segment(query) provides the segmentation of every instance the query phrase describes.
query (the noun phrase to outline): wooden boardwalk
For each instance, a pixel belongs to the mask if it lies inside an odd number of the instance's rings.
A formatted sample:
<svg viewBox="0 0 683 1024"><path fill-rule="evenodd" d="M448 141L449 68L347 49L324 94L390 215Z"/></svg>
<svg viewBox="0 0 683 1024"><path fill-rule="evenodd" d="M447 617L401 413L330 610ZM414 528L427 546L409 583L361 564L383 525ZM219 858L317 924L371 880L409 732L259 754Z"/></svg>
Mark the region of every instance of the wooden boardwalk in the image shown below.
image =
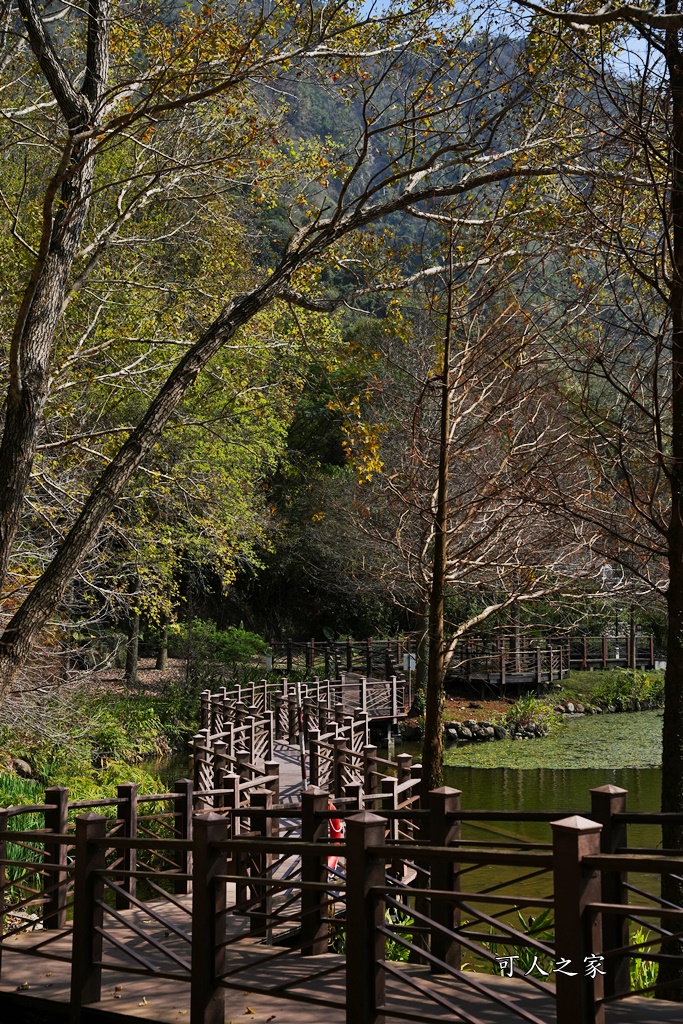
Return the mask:
<svg viewBox="0 0 683 1024"><path fill-rule="evenodd" d="M369 711L348 717L339 701L332 710L321 699L331 684L322 683L293 717L289 692L249 686L249 706L225 693L202 695L206 726L194 745L193 780L177 780L172 793L140 796L133 784L122 785L113 799L70 803L64 787L52 787L30 811L43 817L24 832L25 806L0 812L0 905L4 907L0 991L0 1024L89 1024L136 1020L162 1024L234 1024L243 1019L272 1024L379 1024L383 1020L428 1024L683 1024L681 1005L633 996L603 1006L603 979L582 969L591 956L605 962L604 986L626 994L632 958L662 960L660 937L683 912L660 904L660 879L683 873L683 856L657 848L629 850L627 827L661 816L626 812L626 791L611 785L591 789L585 818L568 812L464 811L460 791L443 787L420 795L419 770L407 753L386 761L367 740ZM561 954L577 967L572 976L553 973L553 987L518 970L512 980L484 971L483 964L522 949L552 961ZM544 838L524 839L505 830L505 821L545 823ZM540 912L553 915L552 935L535 939L525 923ZM324 787L305 787L295 728L297 718L308 741L306 775ZM654 937L633 947L632 928L644 918ZM471 839L469 826L497 822L493 837ZM414 962L388 960L389 950L402 948ZM394 706L398 691L392 682L387 689ZM360 695L372 705L363 680ZM461 958L483 968L474 973Z"/></svg>
<svg viewBox="0 0 683 1024"><path fill-rule="evenodd" d="M333 954L305 957L284 947L267 944L248 935L249 920L229 915L227 919L228 961L225 1024L246 1020L261 1024L345 1024L345 957ZM462 984L449 977L431 976L427 968L397 963L388 979L386 1005L397 1024L408 1024L424 1007L425 995L443 1001L432 1010L434 1020L455 1021L459 1011L476 1024L518 1024L524 1018L468 987L465 980L475 980L495 998L501 994L541 1024L555 1024L554 1000L530 989L524 982L465 972ZM115 967L135 965L127 950L140 954L141 941L120 921L107 928L122 947L107 943L104 961L112 966L103 973L102 998L85 1010L85 1019L117 1021L143 1020L160 1024L179 1024L190 1020L190 986L180 981L136 975ZM26 956L29 947L45 943L46 933L36 931L11 940L18 952L4 951L0 987L0 1020L5 1024L19 1024L36 1013L67 1017L70 993L71 933L53 939L42 950L41 959ZM680 1024L683 1016L680 1004L631 997L627 1003L606 1008L606 1024ZM147 933L180 957L187 956L188 944L162 927L149 928L149 918L137 909L120 914L139 926L144 924ZM181 930L187 929L188 915L163 903L163 914ZM158 969L168 968L168 959L147 942L143 955Z"/></svg>

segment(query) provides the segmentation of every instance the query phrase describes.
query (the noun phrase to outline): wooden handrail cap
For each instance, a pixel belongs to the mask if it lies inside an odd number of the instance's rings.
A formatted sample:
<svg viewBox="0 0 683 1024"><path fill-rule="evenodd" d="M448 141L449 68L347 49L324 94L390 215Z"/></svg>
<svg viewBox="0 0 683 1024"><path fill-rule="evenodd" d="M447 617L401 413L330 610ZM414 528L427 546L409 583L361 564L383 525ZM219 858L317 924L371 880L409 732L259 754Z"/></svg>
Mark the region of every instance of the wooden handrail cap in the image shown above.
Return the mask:
<svg viewBox="0 0 683 1024"><path fill-rule="evenodd" d="M433 794L441 796L452 796L461 795L462 791L456 788L448 786L443 786L436 788L429 791L430 796Z"/></svg>
<svg viewBox="0 0 683 1024"><path fill-rule="evenodd" d="M367 810L363 810L351 816L346 819L347 828L350 823L362 825L382 824L386 824L386 819Z"/></svg>
<svg viewBox="0 0 683 1024"><path fill-rule="evenodd" d="M194 813L192 816L194 823L201 825L215 823L223 823L227 826L227 818L213 811L202 813Z"/></svg>
<svg viewBox="0 0 683 1024"><path fill-rule="evenodd" d="M551 829L559 831L590 833L596 833L602 831L603 825L579 815L574 815L551 823Z"/></svg>
<svg viewBox="0 0 683 1024"><path fill-rule="evenodd" d="M627 790L612 784L607 784L597 787L591 788L590 793L596 793L605 794L613 796L625 795L629 792Z"/></svg>

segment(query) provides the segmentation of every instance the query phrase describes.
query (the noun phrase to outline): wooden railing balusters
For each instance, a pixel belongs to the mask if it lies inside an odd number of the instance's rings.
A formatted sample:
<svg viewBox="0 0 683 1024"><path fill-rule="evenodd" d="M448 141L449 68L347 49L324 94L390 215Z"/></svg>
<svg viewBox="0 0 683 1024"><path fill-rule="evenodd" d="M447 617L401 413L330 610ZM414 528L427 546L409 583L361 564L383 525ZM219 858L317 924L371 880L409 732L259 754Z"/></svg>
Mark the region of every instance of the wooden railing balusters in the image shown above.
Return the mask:
<svg viewBox="0 0 683 1024"><path fill-rule="evenodd" d="M136 838L138 830L138 785L134 783L125 783L117 786L117 796L120 800L117 817L122 821L122 828L119 834L126 838ZM125 892L117 892L115 902L117 910L128 910L132 905L129 896L136 897L137 879L132 875L122 877L120 881L120 888ZM122 869L133 873L137 867L137 851L133 846L121 851L120 859Z"/></svg>
<svg viewBox="0 0 683 1024"><path fill-rule="evenodd" d="M43 929L61 929L66 926L67 880L67 845L61 842L51 842L47 838L44 847L44 863L49 868L44 885L48 890L43 910ZM45 790L45 803L51 806L45 810L45 829L58 835L65 835L68 827L68 788L63 786L54 786ZM1 857L7 856L3 849ZM7 819L5 814L4 818L5 828Z"/></svg>

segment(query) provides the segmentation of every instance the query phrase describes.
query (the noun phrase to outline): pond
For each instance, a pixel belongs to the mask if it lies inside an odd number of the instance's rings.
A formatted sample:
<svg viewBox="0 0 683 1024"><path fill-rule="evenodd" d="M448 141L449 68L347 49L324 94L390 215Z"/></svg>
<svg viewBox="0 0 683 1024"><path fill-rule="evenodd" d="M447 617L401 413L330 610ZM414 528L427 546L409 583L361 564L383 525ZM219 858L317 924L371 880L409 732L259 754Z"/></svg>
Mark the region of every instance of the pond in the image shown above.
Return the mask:
<svg viewBox="0 0 683 1024"><path fill-rule="evenodd" d="M659 809L661 778L661 742L662 710L647 712L578 717L570 720L551 736L529 741L506 740L482 744L444 747L444 783L462 790L463 809L530 810L550 810L587 813L590 807L590 789L610 782L628 790L627 806L629 810L655 811ZM629 841L635 845L658 843L658 835L651 829L630 826ZM509 829L526 838L548 838L547 828L527 824ZM415 744L401 748L419 758L421 750Z"/></svg>

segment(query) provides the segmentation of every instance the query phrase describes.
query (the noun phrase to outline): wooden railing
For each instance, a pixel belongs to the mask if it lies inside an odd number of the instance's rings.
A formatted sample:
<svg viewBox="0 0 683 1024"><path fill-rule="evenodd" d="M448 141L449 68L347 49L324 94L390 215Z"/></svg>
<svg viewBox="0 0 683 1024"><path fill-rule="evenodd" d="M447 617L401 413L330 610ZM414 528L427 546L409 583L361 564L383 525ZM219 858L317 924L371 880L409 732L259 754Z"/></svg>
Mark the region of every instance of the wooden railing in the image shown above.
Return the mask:
<svg viewBox="0 0 683 1024"><path fill-rule="evenodd" d="M331 792L342 797L348 785L366 782L363 765L376 749L369 748L370 722L382 719L395 722L406 713L404 684L395 677L385 681L369 681L363 677L351 681L343 677L339 680L315 680L295 686L283 679L275 685L264 680L201 694L201 729L193 739L192 758L194 788L206 792L221 788L225 774L237 773L245 784L272 774L276 769L273 759L276 741L284 741L296 746L303 735L309 779L314 785L329 785Z"/></svg>
<svg viewBox="0 0 683 1024"><path fill-rule="evenodd" d="M336 971L347 978L345 1002L348 1024L394 1015L431 1024L448 1008L460 1015L468 1008L502 1005L519 1019L544 1024L601 1024L607 1003L635 998L629 979L631 961L670 962L673 954L661 943L680 933L683 908L661 898L660 878L683 875L683 856L651 847L630 851L626 843L628 826L661 826L662 815L625 813L626 792L610 785L591 791L590 819L561 812L464 811L459 790L434 789L421 807L413 780L397 766L394 775L376 778L374 792L359 787L330 810L328 793L313 786L303 793L299 808L278 807L276 789L244 784L234 775L221 790L194 795L189 779L177 783L172 792L140 797L134 785L123 786L110 800L71 802L61 786L46 791L46 803L5 809L0 813L0 902L3 924L1 950L70 963L72 1019L78 1020L78 1008L98 1001L107 970L185 982L190 986L190 1024L219 1021L226 987L270 992L267 984L243 977L244 965L269 962L279 998L299 998L290 991L298 959L344 948L346 957L324 961L321 979ZM339 1006L339 985L326 989L322 980L306 1001ZM331 817L345 819L346 838L333 844L327 837ZM528 916L548 915L546 928L537 935L526 924ZM634 939L627 922L648 926L648 938ZM673 1004L670 1019L661 1003L658 1020L680 1020L680 1008ZM286 964L287 983L277 988L278 964ZM542 836L513 835L519 829L543 829ZM211 810L202 809L208 795L215 799ZM410 962L395 960L401 948ZM500 974L518 979L512 987Z"/></svg>
<svg viewBox="0 0 683 1024"><path fill-rule="evenodd" d="M625 633L620 635L531 637L524 634L502 634L493 640L467 636L459 644L450 671L454 675L476 681L482 676L497 676L496 683L515 682L515 676L530 676L538 685L564 678L570 669L611 668L619 667L653 669L658 658L654 635ZM404 655L416 655L417 636L406 635L388 640L342 641L277 641L272 643L272 667L289 675L296 671L315 673L319 671L326 677L338 677L343 673L355 672L369 678L384 678L403 675Z"/></svg>
<svg viewBox="0 0 683 1024"><path fill-rule="evenodd" d="M295 671L315 673L320 672L326 677L339 677L344 673L356 673L364 675L368 678L383 679L402 673L403 655L411 652L411 637L371 640L317 641L313 639L302 642L288 640L271 642L272 668L290 675Z"/></svg>

